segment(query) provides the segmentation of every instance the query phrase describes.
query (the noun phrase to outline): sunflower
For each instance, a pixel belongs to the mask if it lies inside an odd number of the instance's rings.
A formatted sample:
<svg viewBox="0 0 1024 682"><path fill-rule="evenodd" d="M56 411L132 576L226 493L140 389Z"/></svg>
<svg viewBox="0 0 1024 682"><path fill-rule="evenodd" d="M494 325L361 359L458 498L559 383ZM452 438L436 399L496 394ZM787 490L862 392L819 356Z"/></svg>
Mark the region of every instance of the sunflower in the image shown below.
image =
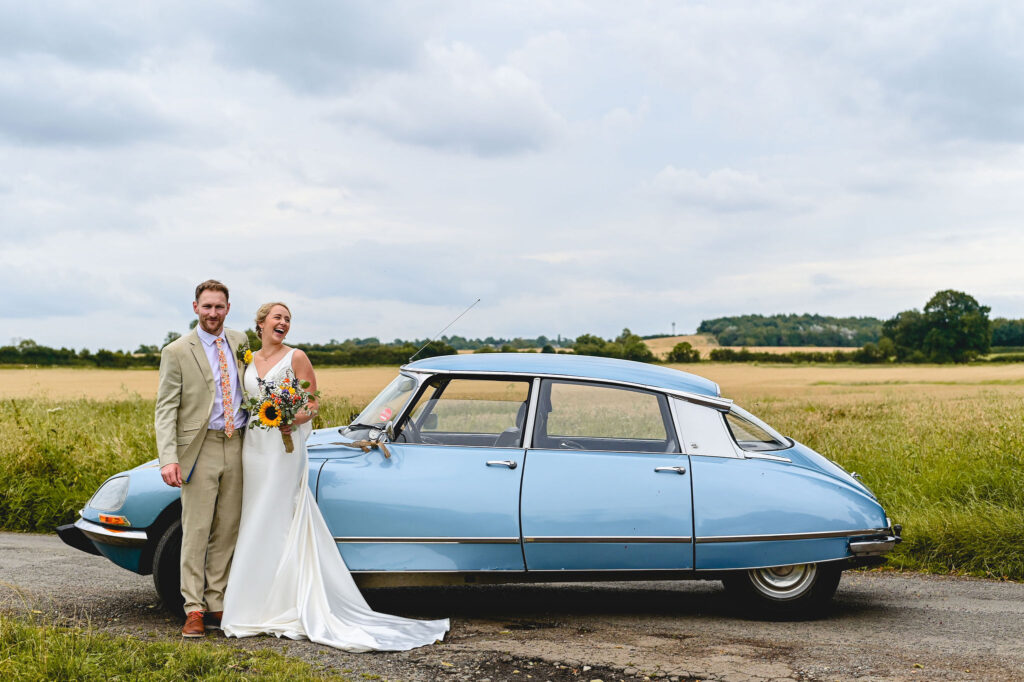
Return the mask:
<svg viewBox="0 0 1024 682"><path fill-rule="evenodd" d="M271 401L266 401L261 406L259 412L259 419L262 426L269 427L279 427L282 421L282 416L280 410Z"/></svg>

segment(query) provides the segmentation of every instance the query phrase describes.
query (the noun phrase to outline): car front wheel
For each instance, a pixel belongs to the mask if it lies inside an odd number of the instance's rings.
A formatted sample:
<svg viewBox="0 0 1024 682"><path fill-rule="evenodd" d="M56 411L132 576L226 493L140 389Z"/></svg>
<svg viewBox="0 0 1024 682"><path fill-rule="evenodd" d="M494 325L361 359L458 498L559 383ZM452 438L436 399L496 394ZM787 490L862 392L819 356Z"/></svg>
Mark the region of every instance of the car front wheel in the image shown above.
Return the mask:
<svg viewBox="0 0 1024 682"><path fill-rule="evenodd" d="M182 533L180 520L175 520L164 532L159 539L154 553L153 564L153 578L156 589L165 608L176 615L183 615L184 600L181 593L180 576L180 557Z"/></svg>
<svg viewBox="0 0 1024 682"><path fill-rule="evenodd" d="M818 615L827 607L837 588L841 577L841 570L838 566L827 564L797 564L786 566L754 569L736 572L723 578L724 585L741 606L754 608L757 612L768 615L797 617Z"/></svg>

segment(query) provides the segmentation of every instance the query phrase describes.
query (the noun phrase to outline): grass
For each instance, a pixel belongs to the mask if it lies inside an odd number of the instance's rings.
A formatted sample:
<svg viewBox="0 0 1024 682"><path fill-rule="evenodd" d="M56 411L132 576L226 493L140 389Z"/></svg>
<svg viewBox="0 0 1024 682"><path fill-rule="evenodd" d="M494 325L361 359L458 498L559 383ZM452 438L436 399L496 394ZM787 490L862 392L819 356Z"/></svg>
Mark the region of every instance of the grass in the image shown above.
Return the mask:
<svg viewBox="0 0 1024 682"><path fill-rule="evenodd" d="M9 680L203 680L226 681L259 679L285 681L300 679L339 680L348 679L325 673L306 663L288 658L276 652L240 650L236 647L199 642L147 642L128 637L116 637L96 632L89 628L55 626L0 614L0 679Z"/></svg>
<svg viewBox="0 0 1024 682"><path fill-rule="evenodd" d="M154 400L137 398L103 401L82 398L73 400L11 399L0 401L0 530L52 532L56 526L74 521L80 508L104 480L114 473L137 466L156 457L155 435L153 429ZM348 399L324 399L315 426L349 422L355 413Z"/></svg>
<svg viewBox="0 0 1024 682"><path fill-rule="evenodd" d="M708 363L695 370L722 385L722 391L778 429L862 475L895 521L904 524L904 541L891 558L896 567L1024 580L1024 407L1024 364L962 367L920 366L742 366ZM0 400L0 529L51 532L54 526L69 521L106 476L153 458L152 399L123 396L103 401L82 398L12 399ZM323 419L326 424L343 423L394 376L395 368L330 369L319 373L324 391ZM81 370L101 379L104 370Z"/></svg>
<svg viewBox="0 0 1024 682"><path fill-rule="evenodd" d="M949 572L998 578L1024 579L1024 457L1024 405L1018 396L983 392L951 398L926 392L890 396L886 400L833 404L802 400L757 401L748 406L783 433L789 434L852 471L858 471L880 499L892 519L904 525L904 541L890 559L893 566L937 572Z"/></svg>

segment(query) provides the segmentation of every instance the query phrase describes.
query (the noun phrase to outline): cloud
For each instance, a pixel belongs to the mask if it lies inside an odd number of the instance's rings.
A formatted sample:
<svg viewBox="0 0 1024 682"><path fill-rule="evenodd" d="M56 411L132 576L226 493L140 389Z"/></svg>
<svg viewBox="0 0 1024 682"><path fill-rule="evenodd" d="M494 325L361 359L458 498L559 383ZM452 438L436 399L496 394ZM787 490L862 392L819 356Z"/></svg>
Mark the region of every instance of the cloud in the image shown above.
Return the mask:
<svg viewBox="0 0 1024 682"><path fill-rule="evenodd" d="M499 156L543 149L559 136L564 125L560 117L547 103L538 86L522 72L510 66L491 67L474 49L462 43L443 45L434 43L427 46L423 61L417 71L388 74L364 83L339 109L336 119L346 124L365 127L397 141L435 149L468 153L484 157Z"/></svg>
<svg viewBox="0 0 1024 682"><path fill-rule="evenodd" d="M50 55L72 64L106 68L126 65L144 50L153 37L150 10L144 5L127 5L116 1L103 3L55 2L9 3L0 4L0 57L21 55L28 56Z"/></svg>
<svg viewBox="0 0 1024 682"><path fill-rule="evenodd" d="M356 79L365 75L404 69L414 62L421 41L417 34L430 26L424 11L405 3L380 0L364 0L340 3L329 0L299 0L283 3L266 0L258 0L240 5L203 7L208 20L200 30L211 42L219 59L233 68L268 72L297 91L314 95L340 94L348 90Z"/></svg>
<svg viewBox="0 0 1024 682"><path fill-rule="evenodd" d="M0 135L18 143L43 146L115 146L170 135L174 130L174 125L161 111L156 101L137 80L116 73L87 72L50 62L34 60L29 65L20 60L0 62Z"/></svg>
<svg viewBox="0 0 1024 682"><path fill-rule="evenodd" d="M779 183L764 178L755 173L738 171L731 168L722 168L703 175L694 170L677 168L670 165L661 170L649 184L652 190L670 198L678 204L723 213L760 211L772 209L794 210L802 208L802 202Z"/></svg>

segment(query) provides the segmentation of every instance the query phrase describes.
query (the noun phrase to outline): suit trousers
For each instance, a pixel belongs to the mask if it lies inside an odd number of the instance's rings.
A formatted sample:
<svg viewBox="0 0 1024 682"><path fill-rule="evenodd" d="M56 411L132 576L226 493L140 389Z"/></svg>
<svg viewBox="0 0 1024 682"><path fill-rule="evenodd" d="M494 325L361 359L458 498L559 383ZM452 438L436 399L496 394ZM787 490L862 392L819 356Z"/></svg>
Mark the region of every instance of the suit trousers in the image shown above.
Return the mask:
<svg viewBox="0 0 1024 682"><path fill-rule="evenodd" d="M181 591L184 598L184 610L186 614L194 610L222 611L224 595L238 533L242 495L242 443L244 430L239 428L231 438L226 438L223 431L207 430L190 481L182 484L181 493L182 514Z"/></svg>

